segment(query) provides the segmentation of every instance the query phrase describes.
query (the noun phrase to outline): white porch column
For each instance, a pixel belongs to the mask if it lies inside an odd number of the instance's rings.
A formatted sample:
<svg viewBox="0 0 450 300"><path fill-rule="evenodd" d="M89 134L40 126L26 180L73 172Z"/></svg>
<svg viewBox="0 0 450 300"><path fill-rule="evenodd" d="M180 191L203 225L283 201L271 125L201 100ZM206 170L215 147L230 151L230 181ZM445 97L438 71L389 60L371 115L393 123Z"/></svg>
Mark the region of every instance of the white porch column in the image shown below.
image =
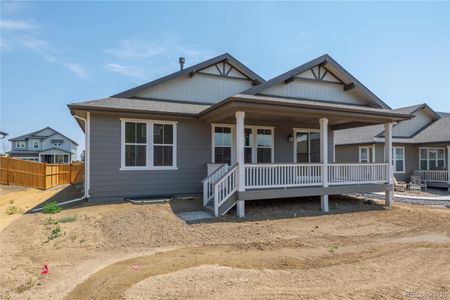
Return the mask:
<svg viewBox="0 0 450 300"><path fill-rule="evenodd" d="M322 171L322 185L324 188L328 187L328 118L321 118L320 121L320 160L323 166ZM325 212L329 212L328 195L321 195L321 210Z"/></svg>
<svg viewBox="0 0 450 300"><path fill-rule="evenodd" d="M388 184L392 186L393 185L393 172L392 151L392 123L386 123L384 124L385 130L385 142L384 149L385 153L384 158L385 156L385 162L388 163L387 176L388 180ZM392 204L393 200L393 186L391 190L386 190L385 193L385 205L389 206Z"/></svg>
<svg viewBox="0 0 450 300"><path fill-rule="evenodd" d="M245 112L239 111L235 114L236 120L236 146L237 152L238 174L238 192L242 192L245 191L245 176L244 159L245 133L244 124ZM245 200L237 200L237 213L238 217L243 218L245 215Z"/></svg>
<svg viewBox="0 0 450 300"><path fill-rule="evenodd" d="M450 191L450 145L448 146L447 147L447 168L448 184L448 191Z"/></svg>

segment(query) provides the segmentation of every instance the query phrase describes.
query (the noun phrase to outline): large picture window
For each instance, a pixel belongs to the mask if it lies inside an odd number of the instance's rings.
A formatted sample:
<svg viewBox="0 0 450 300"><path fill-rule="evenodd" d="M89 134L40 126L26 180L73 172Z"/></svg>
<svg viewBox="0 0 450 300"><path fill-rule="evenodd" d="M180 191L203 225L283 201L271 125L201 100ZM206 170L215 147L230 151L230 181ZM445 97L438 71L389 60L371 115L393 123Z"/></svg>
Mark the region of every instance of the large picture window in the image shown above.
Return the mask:
<svg viewBox="0 0 450 300"><path fill-rule="evenodd" d="M423 170L437 170L444 169L446 165L445 164L445 148L421 148L419 149L420 169Z"/></svg>
<svg viewBox="0 0 450 300"><path fill-rule="evenodd" d="M320 162L320 132L317 130L299 129L295 131L295 141L294 145L295 151L295 158L297 163L307 163Z"/></svg>
<svg viewBox="0 0 450 300"><path fill-rule="evenodd" d="M122 158L121 169L172 169L176 168L176 122L162 121L132 120L122 119Z"/></svg>

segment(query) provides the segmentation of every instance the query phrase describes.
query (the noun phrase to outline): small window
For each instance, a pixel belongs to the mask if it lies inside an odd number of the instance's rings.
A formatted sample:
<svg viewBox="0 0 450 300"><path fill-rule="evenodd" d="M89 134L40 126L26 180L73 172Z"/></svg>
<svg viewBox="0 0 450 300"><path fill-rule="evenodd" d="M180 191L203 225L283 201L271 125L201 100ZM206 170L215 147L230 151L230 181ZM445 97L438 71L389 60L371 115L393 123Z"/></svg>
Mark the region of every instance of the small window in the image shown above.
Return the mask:
<svg viewBox="0 0 450 300"><path fill-rule="evenodd" d="M37 141L33 141L33 148L35 149L39 149L39 142Z"/></svg>
<svg viewBox="0 0 450 300"><path fill-rule="evenodd" d="M146 166L146 160L147 138L147 123L127 122L125 124L125 166Z"/></svg>
<svg viewBox="0 0 450 300"><path fill-rule="evenodd" d="M393 160L394 172L397 173L404 173L405 171L405 160L404 147L393 147L392 152L393 150Z"/></svg>
<svg viewBox="0 0 450 300"><path fill-rule="evenodd" d="M61 147L62 145L62 143L60 142L57 142L53 143L53 146L56 147Z"/></svg>
<svg viewBox="0 0 450 300"><path fill-rule="evenodd" d="M214 163L222 163L231 164L231 142L232 140L231 127L214 127Z"/></svg>
<svg viewBox="0 0 450 300"><path fill-rule="evenodd" d="M24 149L26 145L25 141L16 141L16 148L23 149Z"/></svg>

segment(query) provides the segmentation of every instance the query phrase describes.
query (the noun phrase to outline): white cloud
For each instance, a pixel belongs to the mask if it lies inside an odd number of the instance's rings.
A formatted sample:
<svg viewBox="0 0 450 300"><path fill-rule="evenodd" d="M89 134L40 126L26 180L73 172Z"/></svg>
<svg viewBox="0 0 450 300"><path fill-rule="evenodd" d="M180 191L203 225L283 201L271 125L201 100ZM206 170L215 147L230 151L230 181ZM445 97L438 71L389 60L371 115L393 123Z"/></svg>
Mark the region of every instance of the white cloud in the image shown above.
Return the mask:
<svg viewBox="0 0 450 300"><path fill-rule="evenodd" d="M10 1L6 2L1 2L1 9L4 14L14 14L24 10L25 9L30 6L30 3L23 1Z"/></svg>
<svg viewBox="0 0 450 300"><path fill-rule="evenodd" d="M142 79L144 78L144 76L141 70L137 68L132 66L128 66L115 63L106 63L104 66L105 69L112 72L120 74L126 76Z"/></svg>
<svg viewBox="0 0 450 300"><path fill-rule="evenodd" d="M212 57L216 54L210 50L184 42L181 38L173 34L165 34L156 38L140 36L129 38L119 41L117 47L107 49L104 51L117 61L114 63L109 63L104 66L107 70L131 77L140 78L149 80L153 78L177 71L179 67L178 61L178 57L182 56L186 58L186 65L188 66Z"/></svg>
<svg viewBox="0 0 450 300"><path fill-rule="evenodd" d="M71 71L81 78L86 80L88 77L88 73L86 69L81 65L77 63L65 63L64 66Z"/></svg>
<svg viewBox="0 0 450 300"><path fill-rule="evenodd" d="M27 31L32 30L37 28L37 26L35 23L28 21L17 20L9 19L2 19L4 20L0 20L0 28L6 30Z"/></svg>
<svg viewBox="0 0 450 300"><path fill-rule="evenodd" d="M31 36L23 36L19 38L19 42L25 47L33 51L37 54L41 56L48 61L53 63L57 61L57 59L52 53L56 52L55 48L48 42L44 40L35 38Z"/></svg>

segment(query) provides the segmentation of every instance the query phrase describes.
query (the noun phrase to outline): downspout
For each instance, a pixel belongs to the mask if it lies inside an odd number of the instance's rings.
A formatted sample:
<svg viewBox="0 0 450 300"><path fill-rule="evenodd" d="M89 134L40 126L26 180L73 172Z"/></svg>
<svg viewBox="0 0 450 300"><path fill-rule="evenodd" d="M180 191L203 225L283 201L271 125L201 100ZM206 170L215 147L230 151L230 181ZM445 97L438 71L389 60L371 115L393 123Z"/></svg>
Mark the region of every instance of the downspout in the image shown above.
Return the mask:
<svg viewBox="0 0 450 300"><path fill-rule="evenodd" d="M74 115L73 116L78 119L84 121L85 125L85 171L84 194L79 198L73 199L59 203L57 204L60 206L80 201L84 200L89 197L89 190L90 182L89 178L90 174L89 165L90 157L89 153L90 141L90 112L87 112L87 119ZM37 212L42 210L43 208L41 207L39 208L33 209L32 212Z"/></svg>
<svg viewBox="0 0 450 300"><path fill-rule="evenodd" d="M85 157L84 161L85 165L85 171L84 194L83 198L89 198L90 178L90 112L87 112L87 118L83 118L76 115L74 115L74 117L85 122Z"/></svg>

